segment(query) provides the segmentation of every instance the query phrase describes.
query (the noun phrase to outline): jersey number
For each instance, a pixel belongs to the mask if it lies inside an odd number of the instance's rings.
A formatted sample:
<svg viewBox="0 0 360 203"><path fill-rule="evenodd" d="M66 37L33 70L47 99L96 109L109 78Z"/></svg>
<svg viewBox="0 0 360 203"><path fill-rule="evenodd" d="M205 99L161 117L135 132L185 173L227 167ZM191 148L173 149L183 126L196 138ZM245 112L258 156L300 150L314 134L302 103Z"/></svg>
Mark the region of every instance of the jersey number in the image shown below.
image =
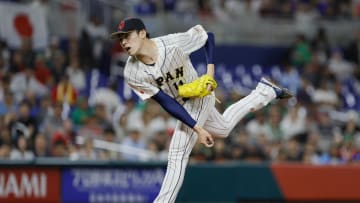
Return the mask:
<svg viewBox="0 0 360 203"><path fill-rule="evenodd" d="M184 84L182 80L179 80L177 85L176 81L175 83L174 81L173 85L178 91L178 86L180 86Z"/></svg>

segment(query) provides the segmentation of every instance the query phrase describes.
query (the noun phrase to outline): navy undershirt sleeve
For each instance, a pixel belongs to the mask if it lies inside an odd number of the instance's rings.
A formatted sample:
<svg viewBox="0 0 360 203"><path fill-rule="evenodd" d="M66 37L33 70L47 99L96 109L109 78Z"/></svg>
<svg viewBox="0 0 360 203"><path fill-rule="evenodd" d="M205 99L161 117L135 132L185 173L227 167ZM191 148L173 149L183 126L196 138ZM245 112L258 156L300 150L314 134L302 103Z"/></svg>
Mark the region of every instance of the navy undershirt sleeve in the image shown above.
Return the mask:
<svg viewBox="0 0 360 203"><path fill-rule="evenodd" d="M215 42L215 38L214 33L210 32L206 33L208 34L208 38L204 46L205 50L205 52L207 64L214 64L214 52Z"/></svg>
<svg viewBox="0 0 360 203"><path fill-rule="evenodd" d="M151 97L153 99L159 103L164 109L174 117L186 124L188 126L192 128L196 125L196 122L185 109L182 105L179 104L176 100L160 90L158 93Z"/></svg>

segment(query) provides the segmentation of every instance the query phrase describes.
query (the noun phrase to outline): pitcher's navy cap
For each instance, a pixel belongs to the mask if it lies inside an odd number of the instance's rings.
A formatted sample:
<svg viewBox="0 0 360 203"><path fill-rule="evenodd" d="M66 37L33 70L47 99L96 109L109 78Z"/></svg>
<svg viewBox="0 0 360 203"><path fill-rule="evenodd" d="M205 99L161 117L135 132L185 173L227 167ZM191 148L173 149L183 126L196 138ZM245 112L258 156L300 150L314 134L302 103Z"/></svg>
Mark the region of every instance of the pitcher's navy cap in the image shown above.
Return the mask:
<svg viewBox="0 0 360 203"><path fill-rule="evenodd" d="M124 33L127 33L135 30L139 30L146 29L144 24L142 20L138 18L128 18L121 21L118 26L118 30L117 31L112 33L111 36L112 39L117 38L119 38L119 34L120 35Z"/></svg>

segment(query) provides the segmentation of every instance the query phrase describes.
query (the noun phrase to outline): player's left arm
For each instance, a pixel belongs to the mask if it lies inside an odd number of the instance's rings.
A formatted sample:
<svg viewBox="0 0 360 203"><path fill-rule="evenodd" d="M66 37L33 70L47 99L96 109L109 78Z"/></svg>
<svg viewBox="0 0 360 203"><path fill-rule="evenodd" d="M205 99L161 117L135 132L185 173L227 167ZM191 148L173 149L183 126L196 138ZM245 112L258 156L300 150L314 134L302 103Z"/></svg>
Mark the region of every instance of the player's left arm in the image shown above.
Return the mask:
<svg viewBox="0 0 360 203"><path fill-rule="evenodd" d="M215 42L215 38L214 33L210 32L208 32L208 37L206 42L204 46L206 58L207 64L207 75L208 75L213 78L214 78L215 73L214 56ZM210 88L214 89L217 87L212 87Z"/></svg>
<svg viewBox="0 0 360 203"><path fill-rule="evenodd" d="M204 45L205 52L207 64L207 74L203 75L199 78L189 83L179 86L178 92L181 97L189 97L187 98L196 97L204 97L210 94L211 94L211 92L215 90L217 86L217 83L214 78L215 69L214 60L214 56L215 38L213 33L208 31L207 36L208 36L206 41Z"/></svg>

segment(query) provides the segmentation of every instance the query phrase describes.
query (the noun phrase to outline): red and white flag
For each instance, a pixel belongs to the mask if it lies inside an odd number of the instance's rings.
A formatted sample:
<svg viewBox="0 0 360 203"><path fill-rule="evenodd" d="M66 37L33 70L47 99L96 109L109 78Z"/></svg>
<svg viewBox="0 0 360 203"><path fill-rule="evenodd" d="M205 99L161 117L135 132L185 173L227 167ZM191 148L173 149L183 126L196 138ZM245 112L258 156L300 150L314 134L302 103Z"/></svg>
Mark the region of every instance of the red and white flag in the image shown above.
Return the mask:
<svg viewBox="0 0 360 203"><path fill-rule="evenodd" d="M12 48L19 48L21 44L21 37L31 37L32 39L34 49L43 49L47 47L48 43L48 27L46 21L46 16L44 11L40 8L27 5L8 3L0 3L0 37L7 42L8 46Z"/></svg>

